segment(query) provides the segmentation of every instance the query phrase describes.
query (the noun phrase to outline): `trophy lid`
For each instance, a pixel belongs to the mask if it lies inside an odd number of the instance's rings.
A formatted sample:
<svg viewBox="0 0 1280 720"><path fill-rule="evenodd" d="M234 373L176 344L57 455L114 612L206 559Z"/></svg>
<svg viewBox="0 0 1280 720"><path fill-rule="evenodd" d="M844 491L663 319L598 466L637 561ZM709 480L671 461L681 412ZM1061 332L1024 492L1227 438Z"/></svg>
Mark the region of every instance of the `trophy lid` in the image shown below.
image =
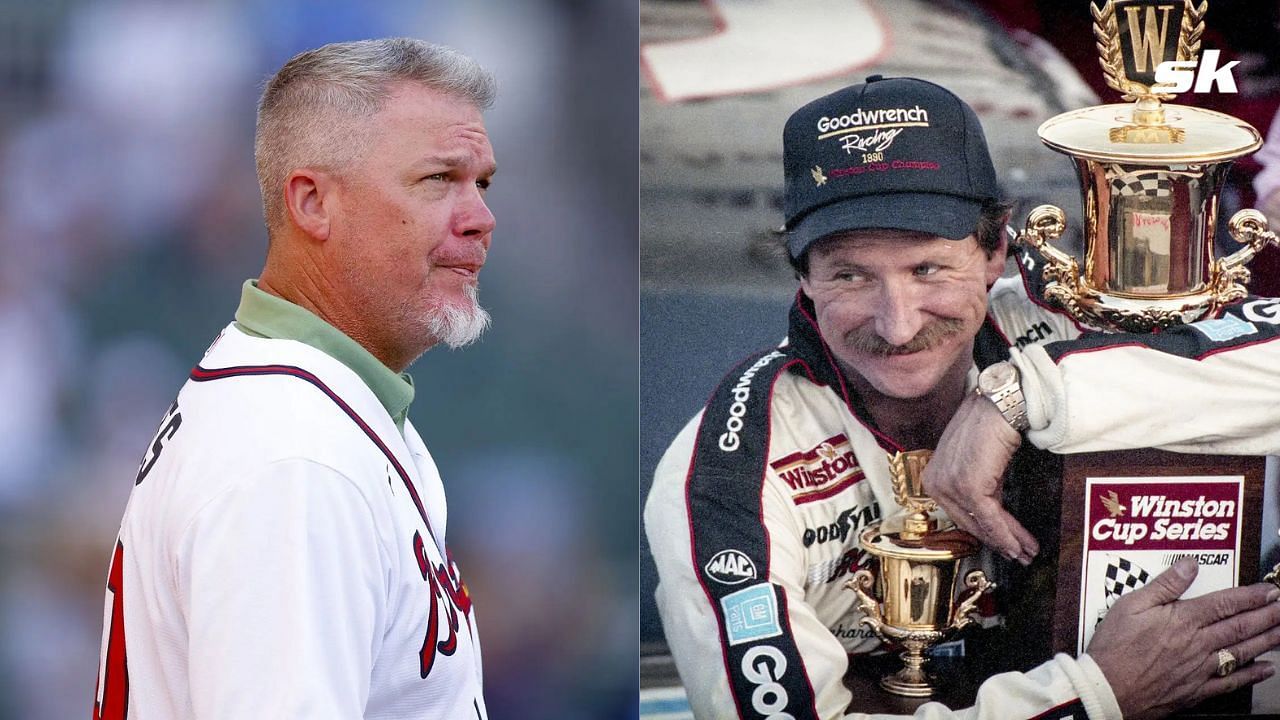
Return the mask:
<svg viewBox="0 0 1280 720"><path fill-rule="evenodd" d="M1135 104L1113 104L1086 108L1057 115L1043 123L1037 131L1041 139L1048 147L1066 154L1097 161L1160 165L1198 164L1228 161L1252 152L1261 146L1262 138L1256 129L1244 121L1229 115L1199 108L1169 104L1160 105L1164 115L1159 134L1144 139L1140 133L1146 127L1133 124Z"/></svg>
<svg viewBox="0 0 1280 720"><path fill-rule="evenodd" d="M1249 153L1261 146L1262 138L1254 127L1232 116L1198 108L1165 104L1190 87L1164 81L1159 68L1170 62L1197 65L1209 0L1105 0L1101 5L1090 3L1100 62L1107 84L1135 103L1091 107L1064 113L1044 122L1037 133L1048 147L1080 159L1166 167L1225 162Z"/></svg>

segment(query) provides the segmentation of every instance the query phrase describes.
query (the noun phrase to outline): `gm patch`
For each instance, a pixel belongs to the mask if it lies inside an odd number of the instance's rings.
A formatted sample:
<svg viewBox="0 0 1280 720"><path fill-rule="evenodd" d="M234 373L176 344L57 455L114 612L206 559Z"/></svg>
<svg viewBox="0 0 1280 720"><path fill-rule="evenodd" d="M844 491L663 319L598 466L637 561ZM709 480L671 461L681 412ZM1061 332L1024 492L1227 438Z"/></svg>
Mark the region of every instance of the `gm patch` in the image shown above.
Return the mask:
<svg viewBox="0 0 1280 720"><path fill-rule="evenodd" d="M1258 333L1257 327L1253 324L1233 315L1227 314L1220 318L1192 323L1188 326L1204 335L1213 342L1223 342L1246 335Z"/></svg>
<svg viewBox="0 0 1280 720"><path fill-rule="evenodd" d="M729 645L736 645L761 639L782 635L773 585L767 582L754 585L725 596L720 600L725 620Z"/></svg>

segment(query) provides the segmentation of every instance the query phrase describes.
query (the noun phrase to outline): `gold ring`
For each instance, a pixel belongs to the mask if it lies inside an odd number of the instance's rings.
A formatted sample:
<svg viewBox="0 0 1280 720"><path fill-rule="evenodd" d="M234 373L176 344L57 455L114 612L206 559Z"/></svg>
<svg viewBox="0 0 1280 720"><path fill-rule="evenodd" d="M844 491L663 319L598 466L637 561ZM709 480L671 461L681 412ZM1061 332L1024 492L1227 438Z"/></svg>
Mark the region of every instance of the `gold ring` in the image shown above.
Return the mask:
<svg viewBox="0 0 1280 720"><path fill-rule="evenodd" d="M1225 677L1236 671L1238 662L1236 657L1227 649L1221 649L1217 651L1217 658L1218 666L1215 672L1216 677Z"/></svg>

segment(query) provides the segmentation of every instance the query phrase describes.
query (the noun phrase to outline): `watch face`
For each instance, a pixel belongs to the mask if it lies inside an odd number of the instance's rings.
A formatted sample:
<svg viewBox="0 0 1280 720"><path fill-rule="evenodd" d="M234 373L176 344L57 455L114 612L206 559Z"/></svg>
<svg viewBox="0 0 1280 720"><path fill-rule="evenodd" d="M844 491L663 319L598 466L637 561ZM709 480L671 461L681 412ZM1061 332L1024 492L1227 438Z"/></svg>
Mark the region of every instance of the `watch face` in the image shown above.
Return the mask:
<svg viewBox="0 0 1280 720"><path fill-rule="evenodd" d="M1013 382L1016 377L1016 368L1007 362L1001 362L987 368L979 375L979 389L984 393L992 393Z"/></svg>

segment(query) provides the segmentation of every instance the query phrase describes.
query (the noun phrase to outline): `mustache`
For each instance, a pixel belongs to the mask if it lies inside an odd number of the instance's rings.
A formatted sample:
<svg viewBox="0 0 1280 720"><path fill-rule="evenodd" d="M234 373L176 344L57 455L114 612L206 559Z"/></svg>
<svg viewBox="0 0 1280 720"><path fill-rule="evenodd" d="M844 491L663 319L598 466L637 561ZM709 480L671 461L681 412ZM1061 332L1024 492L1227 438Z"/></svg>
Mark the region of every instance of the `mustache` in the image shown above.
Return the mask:
<svg viewBox="0 0 1280 720"><path fill-rule="evenodd" d="M430 259L435 265L452 266L483 266L487 259L487 249L482 246L477 246L473 248L458 250L431 257Z"/></svg>
<svg viewBox="0 0 1280 720"><path fill-rule="evenodd" d="M863 354L885 357L915 353L935 347L963 330L963 322L957 319L940 318L931 321L922 327L918 333L909 341L900 345L890 343L879 336L869 324L851 331L845 335L845 343L850 349Z"/></svg>

